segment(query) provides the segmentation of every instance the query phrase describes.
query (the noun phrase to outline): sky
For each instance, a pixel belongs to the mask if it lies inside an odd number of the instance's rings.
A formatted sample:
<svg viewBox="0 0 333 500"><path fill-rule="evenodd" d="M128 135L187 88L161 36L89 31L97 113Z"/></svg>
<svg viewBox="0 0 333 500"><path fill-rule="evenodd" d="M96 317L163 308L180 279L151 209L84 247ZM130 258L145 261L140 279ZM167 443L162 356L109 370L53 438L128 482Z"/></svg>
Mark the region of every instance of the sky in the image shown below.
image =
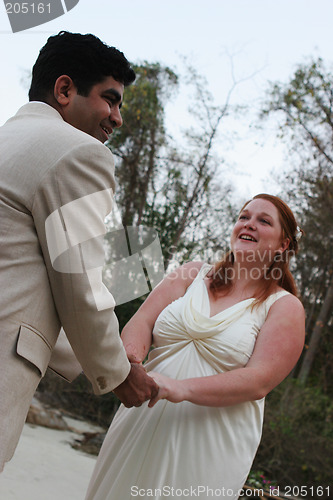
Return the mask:
<svg viewBox="0 0 333 500"><path fill-rule="evenodd" d="M137 63L145 61L164 63L180 73L184 70L183 56L187 59L207 81L207 90L211 92L217 105L222 105L232 84L231 60L236 80L244 79L237 87L232 100L233 104L249 105L249 109L237 118L222 123L217 145L219 154L224 158L224 169L241 197L248 198L262 191L275 193L272 171L281 171L286 165L285 150L276 140L274 127L270 125L260 131L249 125L255 118L269 81L287 82L298 64L310 57L321 57L330 65L333 60L333 0L233 0L80 0L74 8L62 16L40 26L12 34L4 3L0 3L0 126L27 101L27 76L47 38L61 30L95 34L105 42L122 50L130 61ZM168 132L179 139L181 127L190 123L186 110L188 103L194 104L185 85L175 99L166 106ZM239 135L237 141L230 142L223 138L227 132L235 132Z"/></svg>

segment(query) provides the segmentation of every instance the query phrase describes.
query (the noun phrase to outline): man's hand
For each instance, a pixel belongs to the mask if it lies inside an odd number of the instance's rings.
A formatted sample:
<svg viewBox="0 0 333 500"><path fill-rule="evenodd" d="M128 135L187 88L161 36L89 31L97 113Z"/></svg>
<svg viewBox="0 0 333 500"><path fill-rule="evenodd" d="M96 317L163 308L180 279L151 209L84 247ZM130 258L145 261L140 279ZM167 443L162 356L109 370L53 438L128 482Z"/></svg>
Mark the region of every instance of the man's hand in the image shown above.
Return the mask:
<svg viewBox="0 0 333 500"><path fill-rule="evenodd" d="M117 387L113 391L120 400L126 407L141 406L143 402L150 400L156 396L158 392L158 386L152 378L148 376L143 366L136 363L131 363L131 369L129 374L125 381Z"/></svg>

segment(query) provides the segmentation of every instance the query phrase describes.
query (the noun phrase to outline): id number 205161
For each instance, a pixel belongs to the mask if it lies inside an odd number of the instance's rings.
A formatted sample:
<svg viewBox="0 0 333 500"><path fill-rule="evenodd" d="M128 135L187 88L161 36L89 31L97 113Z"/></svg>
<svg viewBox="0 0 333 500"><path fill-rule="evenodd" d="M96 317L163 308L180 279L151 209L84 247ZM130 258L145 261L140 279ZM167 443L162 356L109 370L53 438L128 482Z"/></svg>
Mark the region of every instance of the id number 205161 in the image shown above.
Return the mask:
<svg viewBox="0 0 333 500"><path fill-rule="evenodd" d="M302 497L313 498L317 499L324 496L326 497L330 497L330 486L325 487L323 486L310 486L312 487L304 486L286 486L284 489L284 497Z"/></svg>
<svg viewBox="0 0 333 500"><path fill-rule="evenodd" d="M51 3L34 2L28 3L30 2L17 3L19 2L6 2L5 6L7 14L36 14L51 13Z"/></svg>

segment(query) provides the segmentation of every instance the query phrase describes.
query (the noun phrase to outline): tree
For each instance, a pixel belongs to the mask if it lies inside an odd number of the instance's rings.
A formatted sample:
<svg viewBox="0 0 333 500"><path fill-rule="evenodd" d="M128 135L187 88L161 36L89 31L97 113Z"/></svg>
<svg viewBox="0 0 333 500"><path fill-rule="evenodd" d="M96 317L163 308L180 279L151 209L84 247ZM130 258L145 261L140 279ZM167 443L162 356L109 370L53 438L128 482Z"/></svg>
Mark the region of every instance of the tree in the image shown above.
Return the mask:
<svg viewBox="0 0 333 500"><path fill-rule="evenodd" d="M271 116L278 117L279 135L289 146L289 159L295 164L284 179L285 193L295 208L306 234L295 270L307 314L307 349L300 365L299 379L304 385L313 365L318 366L317 359L326 360L320 369L332 373L332 361L327 362L325 337L332 336L330 327L333 307L332 297L333 249L333 170L333 73L325 67L321 59L298 66L291 80L286 84L276 83L271 85L261 118Z"/></svg>
<svg viewBox="0 0 333 500"><path fill-rule="evenodd" d="M321 307L320 312L317 319L314 327L312 333L308 349L304 357L298 379L304 384L306 381L312 366L319 342L322 335L322 331L332 313L333 305L333 274L331 270L331 278L330 282L326 291L325 297Z"/></svg>
<svg viewBox="0 0 333 500"><path fill-rule="evenodd" d="M300 160L312 165L314 160L316 165L329 172L333 165L333 116L332 112L333 100L333 77L332 70L326 68L321 58L298 66L292 79L286 84L274 83L269 90L268 99L264 105L261 117L275 114L280 116L279 126L281 137L290 141L290 150L297 153Z"/></svg>
<svg viewBox="0 0 333 500"><path fill-rule="evenodd" d="M153 227L158 231L166 265L176 256L178 261L187 260L203 247L207 248L208 238L211 245L219 237L223 236L230 220L231 204L228 200L228 195L231 189L223 179L216 180L222 162L214 155L214 144L220 123L230 110L229 96L224 106L218 107L214 105L212 97L206 89L204 79L199 77L193 69L188 69L192 86L195 90L196 112L200 112L201 129L187 131L182 138L181 146L176 145L175 141L166 134L164 123L165 114L164 109L166 102L177 88L178 77L170 68L162 67L159 63L151 64L146 63L134 67L138 76L136 82L126 90L123 111L124 126L113 134L109 145L116 158L116 175L118 182L117 202L121 209L124 226L141 224Z"/></svg>
<svg viewBox="0 0 333 500"><path fill-rule="evenodd" d="M305 385L313 364L316 368L315 373L322 373L323 380L322 385L328 387L330 383L324 383L325 379L330 381L332 374L332 366L329 355L332 338L332 332L330 325L333 309L333 222L332 218L333 208L333 178L322 174L321 169L315 169L300 177L305 188L302 196L303 200L302 204L305 235L304 242L300 255L301 259L297 267L303 300L307 313L306 329L308 333L307 338L307 348L303 358L298 378ZM303 207L305 201L308 205Z"/></svg>
<svg viewBox="0 0 333 500"><path fill-rule="evenodd" d="M193 88L193 100L195 104L189 111L197 126L185 131L182 136L180 146L173 142L165 159L165 168L162 172L153 195L147 220L150 224L159 226L161 230L162 240L166 264L173 258L179 261L189 260L196 253L208 253L225 244L231 222L235 214L230 195L232 188L223 176L222 166L223 162L217 155L214 149L221 122L230 112L230 97L236 84L231 88L224 105L216 107L212 96L209 92L206 80L191 67L187 67L187 80L188 88Z"/></svg>
<svg viewBox="0 0 333 500"><path fill-rule="evenodd" d="M116 129L110 140L109 145L113 153L118 159L116 166L116 176L118 183L118 202L122 209L123 222L125 226L141 223L146 206L147 196L155 181L157 171L162 168L159 156L160 152L167 142L164 124L164 106L166 101L177 88L178 77L170 68L161 66L158 62L151 64L147 62L141 65L133 65L137 77L135 83L126 89L124 104L122 110L124 124L120 129Z"/></svg>

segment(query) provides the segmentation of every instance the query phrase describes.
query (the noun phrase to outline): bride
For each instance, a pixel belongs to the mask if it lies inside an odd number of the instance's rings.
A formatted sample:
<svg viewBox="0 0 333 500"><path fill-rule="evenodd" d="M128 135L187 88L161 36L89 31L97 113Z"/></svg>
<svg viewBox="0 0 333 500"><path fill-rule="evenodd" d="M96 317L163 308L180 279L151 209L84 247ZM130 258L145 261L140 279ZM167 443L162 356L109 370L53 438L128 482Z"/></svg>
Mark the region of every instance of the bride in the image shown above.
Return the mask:
<svg viewBox="0 0 333 500"><path fill-rule="evenodd" d="M182 497L193 496L203 499L218 497L232 499L238 498L248 475L261 438L265 396L287 376L299 358L304 344L304 310L296 295L296 287L289 269L289 258L298 251L298 227L292 212L280 198L262 193L244 205L231 234L231 250L222 261L212 266L201 262L188 262L166 277L153 291L121 333L130 362L142 363L152 346L145 368L160 386L156 397L139 408L127 408L121 406L114 419L101 449L85 500L128 500L134 497L159 499L174 496Z"/></svg>

